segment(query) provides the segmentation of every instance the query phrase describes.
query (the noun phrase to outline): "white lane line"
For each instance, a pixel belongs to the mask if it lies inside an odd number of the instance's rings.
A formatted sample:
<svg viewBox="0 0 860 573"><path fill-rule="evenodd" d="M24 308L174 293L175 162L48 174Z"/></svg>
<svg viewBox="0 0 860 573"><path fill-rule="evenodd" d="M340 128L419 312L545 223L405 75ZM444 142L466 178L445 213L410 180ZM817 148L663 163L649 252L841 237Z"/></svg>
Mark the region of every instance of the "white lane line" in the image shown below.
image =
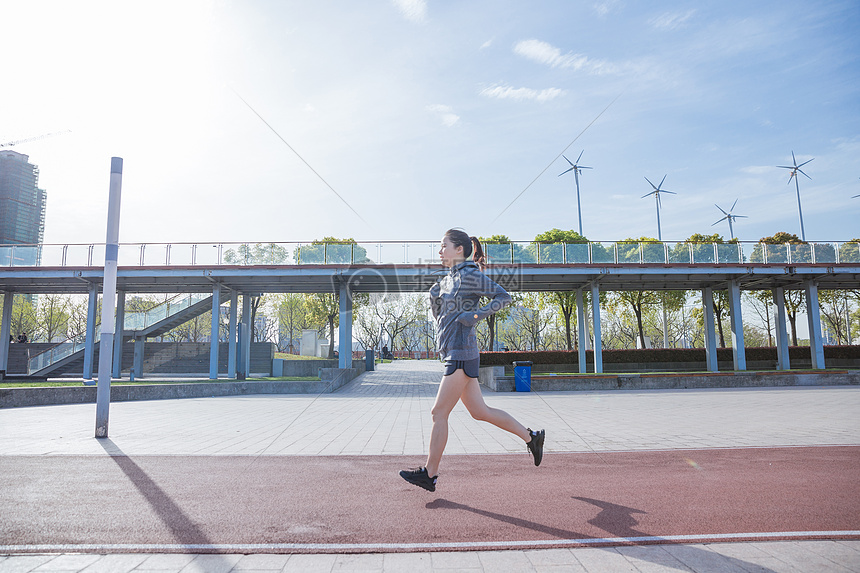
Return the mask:
<svg viewBox="0 0 860 573"><path fill-rule="evenodd" d="M485 548L504 549L549 546L648 544L672 542L686 543L693 542L712 542L747 541L792 538L827 539L831 538L860 537L860 530L839 531L812 531L766 532L655 536L507 541L418 543L282 543L260 544L47 544L25 545L0 545L0 554L17 553L79 553L104 552L195 552L260 553L276 551L301 551L325 553L349 551L389 551L422 550L477 549Z"/></svg>

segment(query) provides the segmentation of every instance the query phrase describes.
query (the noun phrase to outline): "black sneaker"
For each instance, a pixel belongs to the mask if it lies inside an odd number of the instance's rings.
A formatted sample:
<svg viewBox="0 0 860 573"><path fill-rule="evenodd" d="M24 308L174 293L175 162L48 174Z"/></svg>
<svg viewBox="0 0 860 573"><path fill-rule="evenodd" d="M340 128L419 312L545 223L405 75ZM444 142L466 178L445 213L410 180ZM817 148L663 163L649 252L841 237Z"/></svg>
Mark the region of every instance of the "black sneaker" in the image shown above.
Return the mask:
<svg viewBox="0 0 860 573"><path fill-rule="evenodd" d="M541 464L543 453L543 449L545 437L545 430L542 430L535 432L528 428L529 433L531 436L531 440L526 444L529 451L533 456L535 466L539 466Z"/></svg>
<svg viewBox="0 0 860 573"><path fill-rule="evenodd" d="M432 492L436 490L436 483L438 476L430 477L429 476L425 467L420 467L420 468L409 470L403 470L399 472L401 477L408 482Z"/></svg>

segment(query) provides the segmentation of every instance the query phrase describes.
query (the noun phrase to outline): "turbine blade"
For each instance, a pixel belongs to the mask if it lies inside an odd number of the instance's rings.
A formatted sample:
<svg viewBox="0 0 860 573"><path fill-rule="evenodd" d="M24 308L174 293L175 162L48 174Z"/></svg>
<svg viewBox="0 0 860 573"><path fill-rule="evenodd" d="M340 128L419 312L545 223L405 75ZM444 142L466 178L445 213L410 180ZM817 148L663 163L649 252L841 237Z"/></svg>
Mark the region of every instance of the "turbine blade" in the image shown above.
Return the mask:
<svg viewBox="0 0 860 573"><path fill-rule="evenodd" d="M792 151L792 157L794 166L797 167L796 159L793 150Z"/></svg>
<svg viewBox="0 0 860 573"><path fill-rule="evenodd" d="M729 212L732 212L736 205L738 201L738 199L736 199L732 206L729 210Z"/></svg>
<svg viewBox="0 0 860 573"><path fill-rule="evenodd" d="M813 158L809 160L798 165L798 167L801 167L807 164L813 160L815 159Z"/></svg>
<svg viewBox="0 0 860 573"><path fill-rule="evenodd" d="M578 166L579 169L592 169L592 167L584 166Z"/></svg>
<svg viewBox="0 0 860 573"><path fill-rule="evenodd" d="M578 158L577 159L576 164L578 164L581 159L582 156L584 152L584 149L580 154Z"/></svg>
<svg viewBox="0 0 860 573"><path fill-rule="evenodd" d="M655 191L659 188L653 184L647 177L645 177L646 181L650 184Z"/></svg>
<svg viewBox="0 0 860 573"><path fill-rule="evenodd" d="M559 177L575 169L576 168L572 167L570 168L558 175Z"/></svg>
<svg viewBox="0 0 860 573"><path fill-rule="evenodd" d="M811 177L809 176L798 167L797 171L799 172L808 178L811 179Z"/></svg>
<svg viewBox="0 0 860 573"><path fill-rule="evenodd" d="M794 167L790 166L776 166L779 168L794 169Z"/></svg>
<svg viewBox="0 0 860 573"><path fill-rule="evenodd" d="M566 156L562 155L563 158L572 166L574 165Z"/></svg>
<svg viewBox="0 0 860 573"><path fill-rule="evenodd" d="M851 197L852 198L856 198L860 197L860 194L856 195Z"/></svg>
<svg viewBox="0 0 860 573"><path fill-rule="evenodd" d="M724 215L728 215L730 213L728 213L720 207L719 206L715 204L715 205Z"/></svg>
<svg viewBox="0 0 860 573"><path fill-rule="evenodd" d="M667 173L663 178L658 186L658 189L661 188L663 183L664 183L667 176Z"/></svg>
<svg viewBox="0 0 860 573"><path fill-rule="evenodd" d="M655 192L656 191L652 191L642 196L641 198L644 198L654 194Z"/></svg>
<svg viewBox="0 0 860 573"><path fill-rule="evenodd" d="M746 216L736 215L732 215L732 216L734 219L741 218L749 218Z"/></svg>
<svg viewBox="0 0 860 573"><path fill-rule="evenodd" d="M663 193L676 194L678 193L666 190L661 189L662 194Z"/></svg>

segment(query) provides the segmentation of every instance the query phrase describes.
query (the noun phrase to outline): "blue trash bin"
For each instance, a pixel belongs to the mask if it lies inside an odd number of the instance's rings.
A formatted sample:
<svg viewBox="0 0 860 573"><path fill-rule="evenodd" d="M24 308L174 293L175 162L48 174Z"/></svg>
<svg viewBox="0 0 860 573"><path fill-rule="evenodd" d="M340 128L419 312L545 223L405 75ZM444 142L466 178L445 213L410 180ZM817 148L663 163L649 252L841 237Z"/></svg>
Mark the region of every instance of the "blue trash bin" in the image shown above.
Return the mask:
<svg viewBox="0 0 860 573"><path fill-rule="evenodd" d="M530 361L514 361L513 364L514 368L515 388L516 392L527 392L531 391L531 367L534 363Z"/></svg>
<svg viewBox="0 0 860 573"><path fill-rule="evenodd" d="M375 362L374 351L373 349L366 349L365 354L365 367L366 371L374 371Z"/></svg>

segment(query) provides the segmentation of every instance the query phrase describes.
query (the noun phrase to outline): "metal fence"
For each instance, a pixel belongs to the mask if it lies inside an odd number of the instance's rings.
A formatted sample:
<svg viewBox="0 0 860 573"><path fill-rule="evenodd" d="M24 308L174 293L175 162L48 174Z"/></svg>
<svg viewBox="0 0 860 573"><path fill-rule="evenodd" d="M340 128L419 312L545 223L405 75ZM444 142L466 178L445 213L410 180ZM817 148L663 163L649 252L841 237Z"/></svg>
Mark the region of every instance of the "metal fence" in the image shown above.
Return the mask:
<svg viewBox="0 0 860 573"><path fill-rule="evenodd" d="M814 242L798 244L769 244L754 242L714 243L665 242L625 242L543 243L514 241L509 243L484 245L489 264L556 264L565 265L588 264L743 264L750 263L773 264L860 264L860 242ZM396 264L438 264L438 241L377 242L331 243L128 243L120 245L118 265L128 267L198 266L256 266L346 264L357 265ZM42 244L38 245L0 245L0 267L102 267L104 262L105 244Z"/></svg>

